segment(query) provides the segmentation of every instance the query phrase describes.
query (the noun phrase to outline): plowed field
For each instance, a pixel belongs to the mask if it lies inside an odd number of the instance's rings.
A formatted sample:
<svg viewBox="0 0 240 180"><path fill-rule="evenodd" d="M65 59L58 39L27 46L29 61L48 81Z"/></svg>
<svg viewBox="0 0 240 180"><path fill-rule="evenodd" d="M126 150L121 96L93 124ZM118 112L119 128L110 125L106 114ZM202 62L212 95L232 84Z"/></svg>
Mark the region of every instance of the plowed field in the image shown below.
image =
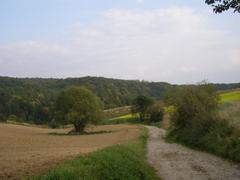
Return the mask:
<svg viewBox="0 0 240 180"><path fill-rule="evenodd" d="M65 133L71 130L69 129L52 129L33 127L29 127L20 125L4 124L0 124L0 179L19 179L26 176L38 174L43 172L49 168L58 164L67 159L71 159L79 155L84 154L115 144L123 143L138 137L140 131L139 127L130 125L111 125L91 127L87 130L90 132L101 131L111 131L110 133L106 133L87 135L54 135L48 134L53 132L60 133Z"/></svg>

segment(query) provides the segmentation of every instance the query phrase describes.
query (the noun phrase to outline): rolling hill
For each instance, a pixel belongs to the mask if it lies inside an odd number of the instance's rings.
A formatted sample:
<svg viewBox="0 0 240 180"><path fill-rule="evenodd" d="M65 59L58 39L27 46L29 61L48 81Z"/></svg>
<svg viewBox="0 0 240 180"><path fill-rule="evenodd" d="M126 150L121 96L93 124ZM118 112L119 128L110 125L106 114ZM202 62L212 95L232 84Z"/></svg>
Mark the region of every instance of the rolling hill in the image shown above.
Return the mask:
<svg viewBox="0 0 240 180"><path fill-rule="evenodd" d="M88 77L76 78L57 79L51 78L47 79L41 78L22 78L0 77L0 120L7 119L14 120L18 119L29 122L40 123L45 123L51 121L53 117L55 100L59 92L68 87L75 86L85 86L91 90L102 100L105 109L129 105L136 96L140 94L153 97L155 99L160 101L168 91L173 90L177 87L181 87L183 85L175 85L164 82L152 82L133 80L124 80L99 77ZM240 88L240 83L236 83L234 84L215 84L217 90L224 90L236 88Z"/></svg>

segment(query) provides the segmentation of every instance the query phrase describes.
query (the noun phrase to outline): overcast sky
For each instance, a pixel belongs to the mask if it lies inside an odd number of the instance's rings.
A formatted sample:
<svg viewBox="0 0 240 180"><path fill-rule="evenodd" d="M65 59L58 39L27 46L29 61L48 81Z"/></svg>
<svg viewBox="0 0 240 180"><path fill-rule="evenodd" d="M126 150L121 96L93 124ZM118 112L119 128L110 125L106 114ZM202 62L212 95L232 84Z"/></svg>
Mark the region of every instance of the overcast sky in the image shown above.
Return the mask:
<svg viewBox="0 0 240 180"><path fill-rule="evenodd" d="M211 82L240 82L240 15L231 11L217 15L213 13L211 8L205 4L203 0L86 0L0 0L0 76L29 77L52 77L63 78L67 77L98 76L125 79L135 79L153 81L164 81L172 83L195 83L207 78Z"/></svg>

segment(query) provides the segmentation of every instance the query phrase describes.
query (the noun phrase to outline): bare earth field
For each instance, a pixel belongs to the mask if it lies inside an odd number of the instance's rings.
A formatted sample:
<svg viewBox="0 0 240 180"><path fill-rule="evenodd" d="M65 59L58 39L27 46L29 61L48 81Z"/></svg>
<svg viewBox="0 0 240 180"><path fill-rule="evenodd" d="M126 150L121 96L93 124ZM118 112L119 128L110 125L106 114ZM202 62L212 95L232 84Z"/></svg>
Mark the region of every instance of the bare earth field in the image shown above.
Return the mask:
<svg viewBox="0 0 240 180"><path fill-rule="evenodd" d="M45 171L49 168L54 166L64 161L64 160L73 158L79 155L88 153L108 146L125 142L137 138L141 129L137 126L129 125L110 125L94 127L91 127L87 130L92 132L99 131L113 131L110 133L106 133L87 135L50 135L51 132L64 133L70 131L70 129L51 129L9 124L0 123L0 179L20 179L25 176L36 175Z"/></svg>

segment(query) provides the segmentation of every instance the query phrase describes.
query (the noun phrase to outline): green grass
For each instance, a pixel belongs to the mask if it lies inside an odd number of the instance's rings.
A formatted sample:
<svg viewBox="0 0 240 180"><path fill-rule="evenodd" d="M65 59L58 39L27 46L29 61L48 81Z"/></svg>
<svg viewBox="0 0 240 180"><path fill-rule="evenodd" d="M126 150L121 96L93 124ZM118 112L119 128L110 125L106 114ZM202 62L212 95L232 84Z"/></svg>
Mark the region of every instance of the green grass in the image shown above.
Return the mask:
<svg viewBox="0 0 240 180"><path fill-rule="evenodd" d="M240 91L239 90L237 91L228 92L220 94L220 101L223 102L239 101L240 101Z"/></svg>
<svg viewBox="0 0 240 180"><path fill-rule="evenodd" d="M138 114L127 114L129 115L125 115L110 119L106 119L101 122L101 124L107 125L114 124L139 124L150 125L155 126L160 128L162 125L162 121L158 122L151 122L153 123L147 122L142 122L139 118Z"/></svg>
<svg viewBox="0 0 240 180"><path fill-rule="evenodd" d="M136 115L128 114L126 115L121 116L114 118L110 119L110 121L119 120L123 120L136 118Z"/></svg>
<svg viewBox="0 0 240 180"><path fill-rule="evenodd" d="M139 119L137 114L133 115L134 114L129 114L121 116L115 118L107 119L104 120L100 123L103 124L124 124L128 123L131 124L135 124L140 123Z"/></svg>
<svg viewBox="0 0 240 180"><path fill-rule="evenodd" d="M145 148L147 136L146 130L145 129L143 135L138 139L122 145L117 145L110 147L104 149L90 154L85 156L81 156L73 160L66 161L65 163L57 167L50 170L46 173L42 175L34 177L28 179L41 180L82 180L80 179L89 180L127 180L152 180L159 179L156 175L154 171L147 163L145 157Z"/></svg>
<svg viewBox="0 0 240 180"><path fill-rule="evenodd" d="M168 106L164 107L164 111L165 113L169 113L170 114L174 112L175 110L174 106L170 105L172 106Z"/></svg>

